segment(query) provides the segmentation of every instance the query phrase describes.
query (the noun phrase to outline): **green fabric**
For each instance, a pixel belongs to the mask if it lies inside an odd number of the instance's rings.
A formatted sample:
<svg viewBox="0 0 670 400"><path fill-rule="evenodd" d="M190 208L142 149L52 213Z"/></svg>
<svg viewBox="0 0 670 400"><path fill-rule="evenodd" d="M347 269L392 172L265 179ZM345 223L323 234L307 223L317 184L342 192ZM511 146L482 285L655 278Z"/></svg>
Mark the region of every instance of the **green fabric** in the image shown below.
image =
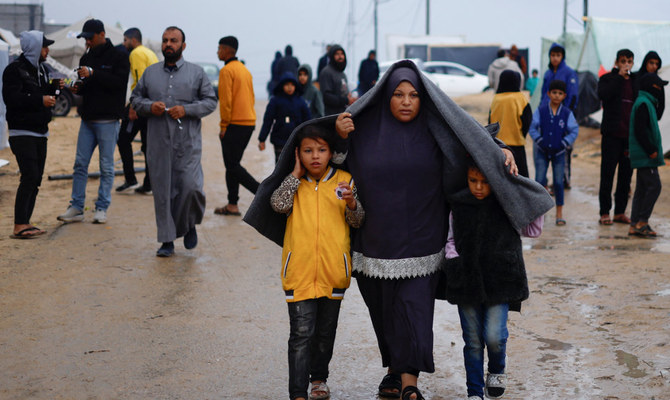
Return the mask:
<svg viewBox="0 0 670 400"><path fill-rule="evenodd" d="M629 147L631 163L632 168L656 167L665 165L663 154L661 137L656 110L656 106L657 100L649 93L645 91L640 91L631 111L629 141ZM635 134L635 116L637 111L642 104L646 105L649 115L650 125L645 130L645 134L649 137L650 141L657 149L658 156L654 159L651 159L637 140Z"/></svg>

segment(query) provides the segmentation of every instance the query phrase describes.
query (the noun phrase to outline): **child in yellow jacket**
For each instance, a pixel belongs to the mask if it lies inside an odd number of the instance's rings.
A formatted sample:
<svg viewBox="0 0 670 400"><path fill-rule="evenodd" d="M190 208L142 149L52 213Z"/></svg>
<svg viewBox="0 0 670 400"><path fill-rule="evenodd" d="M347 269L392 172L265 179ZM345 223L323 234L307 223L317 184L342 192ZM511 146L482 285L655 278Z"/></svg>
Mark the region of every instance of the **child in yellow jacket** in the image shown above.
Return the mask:
<svg viewBox="0 0 670 400"><path fill-rule="evenodd" d="M364 218L364 210L355 193L353 181L350 174L329 165L332 154L330 132L311 124L296 133L299 145L295 152L295 167L273 194L271 200L272 207L276 212L288 214L283 248L281 278L288 305L290 321L289 353L289 393L291 399L307 399L307 389L311 381L310 399L326 399L331 395L326 382L328 376L328 365L332 355L341 300L350 283L351 269L349 227L360 227Z"/></svg>

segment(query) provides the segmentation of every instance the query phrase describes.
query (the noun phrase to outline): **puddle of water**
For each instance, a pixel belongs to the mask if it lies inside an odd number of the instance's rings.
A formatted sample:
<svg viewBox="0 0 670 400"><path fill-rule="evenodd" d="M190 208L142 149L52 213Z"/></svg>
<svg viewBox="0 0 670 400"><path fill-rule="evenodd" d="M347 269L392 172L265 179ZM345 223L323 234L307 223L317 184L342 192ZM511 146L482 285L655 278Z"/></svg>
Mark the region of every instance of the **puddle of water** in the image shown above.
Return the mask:
<svg viewBox="0 0 670 400"><path fill-rule="evenodd" d="M670 296L670 289L665 289L667 290L664 290L656 292L656 295L661 296Z"/></svg>
<svg viewBox="0 0 670 400"><path fill-rule="evenodd" d="M538 338L536 340L544 344L544 347L540 347L540 350L556 350L565 351L569 350L573 347L571 344L563 342L553 339Z"/></svg>
<svg viewBox="0 0 670 400"><path fill-rule="evenodd" d="M629 370L622 375L634 378L642 378L648 374L642 370L638 369L639 365L639 361L637 357L629 353L619 350L616 351L617 362L621 365L625 365Z"/></svg>

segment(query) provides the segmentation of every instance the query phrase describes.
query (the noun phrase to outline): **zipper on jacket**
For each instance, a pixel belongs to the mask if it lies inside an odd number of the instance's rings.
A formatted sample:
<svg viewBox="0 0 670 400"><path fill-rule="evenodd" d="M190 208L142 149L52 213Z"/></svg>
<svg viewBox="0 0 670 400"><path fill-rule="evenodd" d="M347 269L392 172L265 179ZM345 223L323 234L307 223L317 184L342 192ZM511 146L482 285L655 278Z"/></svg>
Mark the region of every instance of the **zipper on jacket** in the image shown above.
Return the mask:
<svg viewBox="0 0 670 400"><path fill-rule="evenodd" d="M315 268L314 281L313 285L316 293L316 288L318 280L319 268L319 261L320 257L319 250L320 216L320 204L319 200L318 187L320 181L317 180L315 185L316 205L316 222L317 220L316 226L316 230L315 253L316 254L315 261Z"/></svg>

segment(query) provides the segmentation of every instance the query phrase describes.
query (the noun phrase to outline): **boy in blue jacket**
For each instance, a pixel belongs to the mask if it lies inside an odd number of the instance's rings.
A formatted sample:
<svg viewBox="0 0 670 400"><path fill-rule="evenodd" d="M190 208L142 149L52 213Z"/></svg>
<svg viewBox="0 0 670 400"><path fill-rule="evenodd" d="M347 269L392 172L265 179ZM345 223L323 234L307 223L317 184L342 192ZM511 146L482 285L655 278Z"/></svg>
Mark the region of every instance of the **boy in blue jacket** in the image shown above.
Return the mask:
<svg viewBox="0 0 670 400"><path fill-rule="evenodd" d="M294 74L290 72L286 72L281 78L274 90L275 95L270 100L267 106L263 119L263 124L259 136L259 148L262 152L265 148L265 142L269 134L275 151L275 161L278 161L281 152L292 131L303 122L312 118L307 104L297 91L298 83Z"/></svg>
<svg viewBox="0 0 670 400"><path fill-rule="evenodd" d="M554 186L553 188L556 200L556 225L562 226L566 224L562 214L562 210L564 202L564 178L566 154L566 149L572 146L578 135L578 125L572 111L563 104L566 94L566 83L561 80L555 80L550 83L547 93L550 102L545 105L540 105L534 113L529 133L534 142L534 159L536 174L535 180L547 188L547 172L550 161L552 165L552 171Z"/></svg>

